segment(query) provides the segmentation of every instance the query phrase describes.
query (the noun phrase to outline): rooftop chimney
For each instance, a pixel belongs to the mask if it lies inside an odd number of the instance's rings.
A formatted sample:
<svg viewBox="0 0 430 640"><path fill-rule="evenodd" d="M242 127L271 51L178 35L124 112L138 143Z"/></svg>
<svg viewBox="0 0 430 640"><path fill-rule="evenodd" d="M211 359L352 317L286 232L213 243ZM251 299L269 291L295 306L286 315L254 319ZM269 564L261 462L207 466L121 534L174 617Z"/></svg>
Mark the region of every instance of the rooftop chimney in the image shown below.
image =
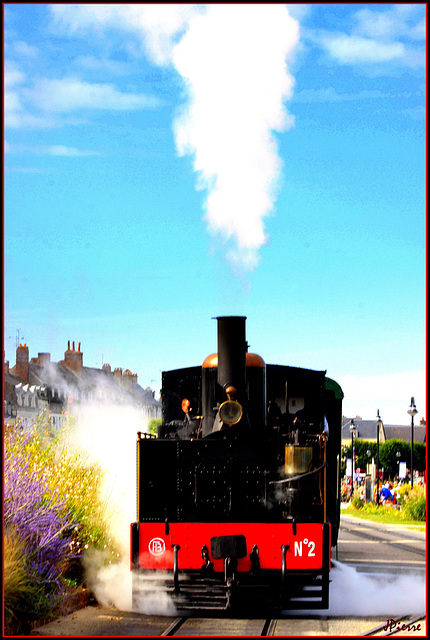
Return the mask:
<svg viewBox="0 0 430 640"><path fill-rule="evenodd" d="M16 362L15 373L21 378L27 382L29 378L29 350L26 344L22 345L21 344L17 347L16 354Z"/></svg>
<svg viewBox="0 0 430 640"><path fill-rule="evenodd" d="M80 350L80 342L78 347L78 351L75 350L75 343L73 340L72 349L70 349L70 341L68 341L68 348L65 353L65 358L63 364L69 368L79 373L82 371L83 363L83 354Z"/></svg>

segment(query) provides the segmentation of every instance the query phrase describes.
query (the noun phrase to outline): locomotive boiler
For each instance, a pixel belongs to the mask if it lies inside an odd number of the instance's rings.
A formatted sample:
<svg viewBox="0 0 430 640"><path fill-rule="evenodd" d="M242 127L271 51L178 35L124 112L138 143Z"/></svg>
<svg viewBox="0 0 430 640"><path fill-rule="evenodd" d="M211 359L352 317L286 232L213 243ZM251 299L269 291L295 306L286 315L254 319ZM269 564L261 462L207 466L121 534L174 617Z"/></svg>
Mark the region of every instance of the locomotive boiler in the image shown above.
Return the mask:
<svg viewBox="0 0 430 640"><path fill-rule="evenodd" d="M162 421L157 437L137 433L137 521L131 524L131 564L134 602L147 593L159 591L170 595L178 611L272 611L328 608L331 548L336 545L340 515L340 459L342 404L343 393L339 385L322 371L266 363L261 356L249 352L245 332L245 316L217 317L217 352L208 356L201 365L164 372L162 376Z"/></svg>

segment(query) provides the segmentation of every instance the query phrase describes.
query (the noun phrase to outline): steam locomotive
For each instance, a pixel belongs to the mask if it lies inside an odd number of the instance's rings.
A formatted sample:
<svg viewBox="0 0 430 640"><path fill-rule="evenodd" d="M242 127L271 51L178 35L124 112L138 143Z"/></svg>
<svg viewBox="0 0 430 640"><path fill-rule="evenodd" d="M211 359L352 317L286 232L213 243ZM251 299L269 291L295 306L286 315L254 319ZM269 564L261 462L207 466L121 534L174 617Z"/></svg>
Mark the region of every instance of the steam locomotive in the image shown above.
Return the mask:
<svg viewBox="0 0 430 640"><path fill-rule="evenodd" d="M248 612L328 608L331 548L336 545L340 518L340 451L343 389L324 372L288 366L266 364L261 356L248 352L244 316L217 317L218 351L207 357L202 365L164 372L162 376L162 421L157 437L139 432L137 440L137 522L131 523L131 565L134 603L147 593L162 592L170 595L177 611Z"/></svg>

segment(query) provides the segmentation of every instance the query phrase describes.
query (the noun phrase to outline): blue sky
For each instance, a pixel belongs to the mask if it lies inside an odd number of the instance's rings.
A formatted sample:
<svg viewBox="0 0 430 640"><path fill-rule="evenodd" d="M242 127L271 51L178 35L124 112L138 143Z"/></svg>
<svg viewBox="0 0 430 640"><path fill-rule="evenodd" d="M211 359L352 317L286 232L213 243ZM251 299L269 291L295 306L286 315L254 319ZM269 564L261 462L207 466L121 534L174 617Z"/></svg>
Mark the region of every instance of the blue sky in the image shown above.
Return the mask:
<svg viewBox="0 0 430 640"><path fill-rule="evenodd" d="M249 347L270 363L326 370L345 390L344 415L373 419L378 408L385 423L409 424L408 405L414 395L420 417L426 417L426 84L425 56L426 10L425 4L193 5L134 5L6 4L4 10L5 117L4 122L4 338L6 358L14 365L17 336L30 347L30 357L49 351L54 362L62 359L69 339L81 343L85 366L100 367L106 362L138 374L139 384L159 390L163 370L199 364L216 349L216 315L246 315Z"/></svg>

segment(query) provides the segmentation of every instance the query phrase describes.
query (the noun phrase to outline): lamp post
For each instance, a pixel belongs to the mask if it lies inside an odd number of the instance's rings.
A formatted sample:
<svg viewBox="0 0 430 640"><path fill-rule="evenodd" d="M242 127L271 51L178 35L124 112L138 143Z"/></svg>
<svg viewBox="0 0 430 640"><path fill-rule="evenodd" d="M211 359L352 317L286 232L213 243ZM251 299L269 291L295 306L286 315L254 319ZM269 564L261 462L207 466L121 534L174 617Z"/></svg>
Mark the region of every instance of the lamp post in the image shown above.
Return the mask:
<svg viewBox="0 0 430 640"><path fill-rule="evenodd" d="M371 459L371 450L367 448L366 453L366 482L365 484L366 488L365 493L366 498L366 502L372 502L373 498L373 489L374 485L373 480L373 459ZM370 480L369 478L370 475Z"/></svg>
<svg viewBox="0 0 430 640"><path fill-rule="evenodd" d="M411 417L411 467L410 471L411 475L411 490L413 487L413 475L414 471L413 466L413 456L414 434L414 417L418 412L415 405L414 397L411 397L411 404L407 412Z"/></svg>
<svg viewBox="0 0 430 640"><path fill-rule="evenodd" d="M377 470L377 481L376 488L377 486L376 497L376 504L379 505L379 436L380 428L382 425L382 420L380 416L379 409L377 411L376 421L377 435L376 433L377 439L377 466L376 464Z"/></svg>
<svg viewBox="0 0 430 640"><path fill-rule="evenodd" d="M353 419L351 419L350 427L351 439L351 497L352 497L354 490L354 470L355 472L354 465L354 457L355 459L354 452L354 434L356 433L355 424Z"/></svg>
<svg viewBox="0 0 430 640"><path fill-rule="evenodd" d="M400 451L396 451L397 462L398 470L398 480L400 476L400 459L401 453Z"/></svg>

